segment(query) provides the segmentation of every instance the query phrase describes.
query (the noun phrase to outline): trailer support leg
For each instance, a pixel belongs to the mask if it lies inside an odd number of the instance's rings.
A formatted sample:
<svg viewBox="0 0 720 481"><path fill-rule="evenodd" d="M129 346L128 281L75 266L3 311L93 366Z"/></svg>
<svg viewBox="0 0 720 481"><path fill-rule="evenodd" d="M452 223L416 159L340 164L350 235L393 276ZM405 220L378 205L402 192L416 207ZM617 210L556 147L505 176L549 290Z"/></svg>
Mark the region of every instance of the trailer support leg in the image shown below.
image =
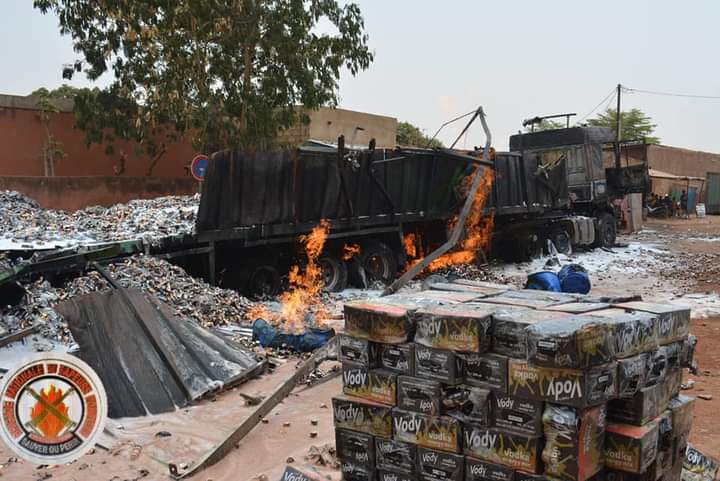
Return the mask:
<svg viewBox="0 0 720 481"><path fill-rule="evenodd" d="M209 244L208 257L208 280L211 285L216 286L216 255L215 242L211 241Z"/></svg>

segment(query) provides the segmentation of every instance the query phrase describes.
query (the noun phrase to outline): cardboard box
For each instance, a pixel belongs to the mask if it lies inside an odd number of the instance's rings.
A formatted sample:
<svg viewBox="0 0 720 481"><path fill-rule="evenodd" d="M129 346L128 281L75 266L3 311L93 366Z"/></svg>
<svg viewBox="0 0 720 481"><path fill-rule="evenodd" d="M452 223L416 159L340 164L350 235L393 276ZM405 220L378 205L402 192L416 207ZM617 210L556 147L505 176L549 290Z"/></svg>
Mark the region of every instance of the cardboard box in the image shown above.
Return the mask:
<svg viewBox="0 0 720 481"><path fill-rule="evenodd" d="M377 468L382 470L399 472L411 474L415 472L417 464L417 445L393 439L379 438L375 438L375 446L376 450L375 455Z"/></svg>
<svg viewBox="0 0 720 481"><path fill-rule="evenodd" d="M651 465L644 473L640 474L608 469L605 470L605 481L656 481L654 465Z"/></svg>
<svg viewBox="0 0 720 481"><path fill-rule="evenodd" d="M340 461L340 468L343 481L376 481L376 471L374 468L370 468L345 461Z"/></svg>
<svg viewBox="0 0 720 481"><path fill-rule="evenodd" d="M460 304L461 305L439 306L417 310L412 317L416 323L415 342L428 347L463 352L484 352L488 350L491 342L492 314L495 309L489 305L487 308Z"/></svg>
<svg viewBox="0 0 720 481"><path fill-rule="evenodd" d="M516 434L534 436L541 436L543 433L543 420L544 404L542 401L522 399L516 397L503 395L499 393L494 393L492 407L492 425L501 430Z"/></svg>
<svg viewBox="0 0 720 481"><path fill-rule="evenodd" d="M378 481L418 481L418 479L414 474L395 472L378 469L377 473L377 477Z"/></svg>
<svg viewBox="0 0 720 481"><path fill-rule="evenodd" d="M508 357L496 354L462 354L464 374L463 378L465 384L501 392L507 392L508 386Z"/></svg>
<svg viewBox="0 0 720 481"><path fill-rule="evenodd" d="M627 311L616 307L588 313L587 315L604 318L614 329L614 350L616 358L624 358L633 356L656 349L659 345L658 340L658 317L653 314L637 311Z"/></svg>
<svg viewBox="0 0 720 481"><path fill-rule="evenodd" d="M392 406L396 404L397 398L397 374L387 370L381 369L368 369L360 365L348 363L343 363L342 368L343 390L344 394L369 400L375 402Z"/></svg>
<svg viewBox="0 0 720 481"><path fill-rule="evenodd" d="M376 343L372 345L374 349L373 354L377 366L404 375L413 376L415 372L415 346L413 343L397 344L382 344Z"/></svg>
<svg viewBox="0 0 720 481"><path fill-rule="evenodd" d="M640 474L647 470L656 458L658 447L658 424L653 420L642 426L636 426L625 424L608 423L606 430L606 466L610 469Z"/></svg>
<svg viewBox="0 0 720 481"><path fill-rule="evenodd" d="M403 306L357 300L344 303L345 333L350 336L377 342L393 344L406 343L412 336L412 325L409 320L408 309Z"/></svg>
<svg viewBox="0 0 720 481"><path fill-rule="evenodd" d="M463 370L462 363L462 359L452 351L435 349L420 345L416 345L415 352L415 373L417 377L438 381L447 384L457 384L462 382L462 376Z"/></svg>
<svg viewBox="0 0 720 481"><path fill-rule="evenodd" d="M430 380L406 376L398 376L398 401L397 405L401 409L420 413L428 415L440 415L442 406L441 399L441 384L437 381Z"/></svg>
<svg viewBox="0 0 720 481"><path fill-rule="evenodd" d="M491 391L485 389L467 385L459 385L457 386L448 386L443 389L442 400L443 412L465 423L473 423L488 426L490 425L491 401Z"/></svg>
<svg viewBox="0 0 720 481"><path fill-rule="evenodd" d="M719 471L719 466L717 462L696 449L691 445L688 444L687 449L683 463L683 470L682 475L683 481L713 481L717 479Z"/></svg>
<svg viewBox="0 0 720 481"><path fill-rule="evenodd" d="M559 480L572 481L587 481L603 469L604 463L605 421L606 417L604 405L583 409L578 409L571 407L547 404L543 418L544 424L545 446L542 452L542 459L545 465L545 475Z"/></svg>
<svg viewBox="0 0 720 481"><path fill-rule="evenodd" d="M464 473L464 456L457 454L453 454L441 451L424 448L418 448L418 478L423 481L463 481Z"/></svg>
<svg viewBox="0 0 720 481"><path fill-rule="evenodd" d="M291 466L287 466L280 479L282 481L319 481L320 478L316 476L312 476L301 471Z"/></svg>
<svg viewBox="0 0 720 481"><path fill-rule="evenodd" d="M694 358L696 346L698 341L696 336L690 335L683 341L683 347L681 353L680 363L680 367L687 368L692 368L694 363Z"/></svg>
<svg viewBox="0 0 720 481"><path fill-rule="evenodd" d="M509 291L497 295L482 298L482 303L490 303L532 308L535 309L541 309L556 305L579 301L583 299L583 296L572 294L526 289Z"/></svg>
<svg viewBox="0 0 720 481"><path fill-rule="evenodd" d="M347 362L357 364L367 368L372 368L379 367L375 362L372 355L373 347L373 343L365 339L356 338L343 334L338 334L338 338L339 360L342 362Z"/></svg>
<svg viewBox="0 0 720 481"><path fill-rule="evenodd" d="M493 341L491 350L496 353L514 358L526 359L528 354L526 334L525 329L530 326L556 318L561 318L567 316L567 314L561 313L552 313L545 311L541 311L524 308L504 306L493 314Z"/></svg>
<svg viewBox="0 0 720 481"><path fill-rule="evenodd" d="M608 416L610 420L617 422L631 424L640 426L654 419L659 416L672 398L678 394L682 374L680 370L672 370L662 381L657 384L640 389L632 398L613 399L608 402Z"/></svg>
<svg viewBox="0 0 720 481"><path fill-rule="evenodd" d="M520 471L515 471L515 481L553 481L552 479L545 476L541 474L533 474L527 473Z"/></svg>
<svg viewBox="0 0 720 481"><path fill-rule="evenodd" d="M511 468L501 465L478 460L470 457L466 457L465 462L465 481L515 481L515 471Z"/></svg>
<svg viewBox="0 0 720 481"><path fill-rule="evenodd" d="M602 365L614 360L614 330L604 319L594 316L575 315L551 320L528 326L526 330L528 351L528 359L530 363L538 366L585 369L593 366Z"/></svg>
<svg viewBox="0 0 720 481"><path fill-rule="evenodd" d="M513 359L509 360L508 391L510 395L527 399L538 400L578 407L586 407L601 404L615 397L617 388L616 383L617 367L615 363L599 366L586 370L579 370L532 366L525 361Z"/></svg>
<svg viewBox="0 0 720 481"><path fill-rule="evenodd" d="M684 339L689 334L690 312L689 308L673 305L669 305L647 302L637 301L618 304L617 307L635 311L647 312L657 316L658 336L658 343L661 345Z"/></svg>
<svg viewBox="0 0 720 481"><path fill-rule="evenodd" d="M341 396L332 398L334 422L336 428L345 429L362 432L375 436L388 437L392 436L392 425L391 408L388 406L372 402L365 400Z"/></svg>
<svg viewBox="0 0 720 481"><path fill-rule="evenodd" d="M464 430L464 453L468 456L484 461L502 465L515 469L536 474L541 472L540 466L542 443L542 437L529 437L510 434L495 429L467 424Z"/></svg>
<svg viewBox="0 0 720 481"><path fill-rule="evenodd" d="M623 359L618 359L617 363L618 367L617 381L618 389L617 396L621 398L632 398L640 389L644 388L646 384L647 374L650 370L649 359L649 354L644 353L635 356Z"/></svg>
<svg viewBox="0 0 720 481"><path fill-rule="evenodd" d="M654 468L655 472L655 479L659 479L664 474L672 469L673 465L675 443L675 439L672 427L672 415L670 411L666 409L655 421L658 426L658 449L654 463L650 469Z"/></svg>
<svg viewBox="0 0 720 481"><path fill-rule="evenodd" d="M695 402L695 398L687 396L681 394L675 397L671 398L667 406L671 414L672 430L675 435L681 435L690 431L693 419L693 411Z"/></svg>
<svg viewBox="0 0 720 481"><path fill-rule="evenodd" d="M341 429L336 429L335 435L336 437L336 451L338 459L370 468L375 468L375 446L374 437L368 434Z"/></svg>
<svg viewBox="0 0 720 481"><path fill-rule="evenodd" d="M544 310L554 312L561 312L571 314L584 314L605 309L610 308L610 304L599 302L592 302L581 301L577 302L573 302L546 307L541 310Z"/></svg>
<svg viewBox="0 0 720 481"><path fill-rule="evenodd" d="M419 446L451 452L459 452L462 438L461 425L458 420L448 416L429 416L395 408L392 412L394 439L415 444Z"/></svg>

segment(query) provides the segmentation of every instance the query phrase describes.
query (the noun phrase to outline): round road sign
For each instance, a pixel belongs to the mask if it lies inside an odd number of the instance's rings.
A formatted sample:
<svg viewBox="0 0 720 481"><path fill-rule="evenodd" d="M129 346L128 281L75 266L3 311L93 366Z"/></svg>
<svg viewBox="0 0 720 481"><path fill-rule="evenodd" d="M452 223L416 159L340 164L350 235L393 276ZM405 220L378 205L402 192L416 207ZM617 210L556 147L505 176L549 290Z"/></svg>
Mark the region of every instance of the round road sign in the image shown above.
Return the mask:
<svg viewBox="0 0 720 481"><path fill-rule="evenodd" d="M199 181L203 181L209 164L209 159L206 155L200 154L195 157L192 161L190 170L192 175L195 179Z"/></svg>

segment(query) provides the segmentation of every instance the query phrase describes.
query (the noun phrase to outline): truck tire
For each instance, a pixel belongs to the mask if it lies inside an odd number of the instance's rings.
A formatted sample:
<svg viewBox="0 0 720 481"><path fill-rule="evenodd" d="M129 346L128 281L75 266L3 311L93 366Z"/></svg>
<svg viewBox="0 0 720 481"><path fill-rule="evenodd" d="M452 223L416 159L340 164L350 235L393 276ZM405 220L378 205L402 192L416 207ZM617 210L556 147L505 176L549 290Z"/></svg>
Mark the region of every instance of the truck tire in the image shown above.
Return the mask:
<svg viewBox="0 0 720 481"><path fill-rule="evenodd" d="M610 248L614 246L616 241L616 224L614 216L608 213L604 213L599 215L596 226L594 247L603 247Z"/></svg>
<svg viewBox="0 0 720 481"><path fill-rule="evenodd" d="M572 238L570 234L567 230L563 229L556 229L551 232L550 240L552 241L558 253L563 254L568 254L571 252L572 244Z"/></svg>
<svg viewBox="0 0 720 481"><path fill-rule="evenodd" d="M280 290L280 276L276 268L266 264L255 267L250 274L247 284L246 291L248 295L254 298L260 298L277 295Z"/></svg>
<svg viewBox="0 0 720 481"><path fill-rule="evenodd" d="M372 241L362 245L359 257L360 263L365 272L368 283L379 281L385 284L390 284L396 277L398 266L397 258L394 252L384 243L377 241Z"/></svg>
<svg viewBox="0 0 720 481"><path fill-rule="evenodd" d="M348 270L345 262L334 256L325 255L318 258L318 264L322 270L322 273L324 285L324 290L328 292L339 292L343 290L347 287L348 275Z"/></svg>

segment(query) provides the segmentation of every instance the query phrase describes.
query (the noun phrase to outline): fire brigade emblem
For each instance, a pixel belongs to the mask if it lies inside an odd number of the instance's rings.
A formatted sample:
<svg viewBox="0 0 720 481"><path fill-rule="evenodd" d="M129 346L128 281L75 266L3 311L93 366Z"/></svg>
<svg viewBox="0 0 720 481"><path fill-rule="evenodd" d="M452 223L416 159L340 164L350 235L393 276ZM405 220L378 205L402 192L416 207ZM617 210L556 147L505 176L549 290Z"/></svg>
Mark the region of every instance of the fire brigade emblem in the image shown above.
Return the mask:
<svg viewBox="0 0 720 481"><path fill-rule="evenodd" d="M58 353L45 353L27 358L20 366L8 372L3 379L0 391L2 406L0 413L0 436L6 445L24 459L39 464L61 464L76 460L92 447L98 435L102 432L107 414L107 400L105 391L96 373L84 362L70 355Z"/></svg>

